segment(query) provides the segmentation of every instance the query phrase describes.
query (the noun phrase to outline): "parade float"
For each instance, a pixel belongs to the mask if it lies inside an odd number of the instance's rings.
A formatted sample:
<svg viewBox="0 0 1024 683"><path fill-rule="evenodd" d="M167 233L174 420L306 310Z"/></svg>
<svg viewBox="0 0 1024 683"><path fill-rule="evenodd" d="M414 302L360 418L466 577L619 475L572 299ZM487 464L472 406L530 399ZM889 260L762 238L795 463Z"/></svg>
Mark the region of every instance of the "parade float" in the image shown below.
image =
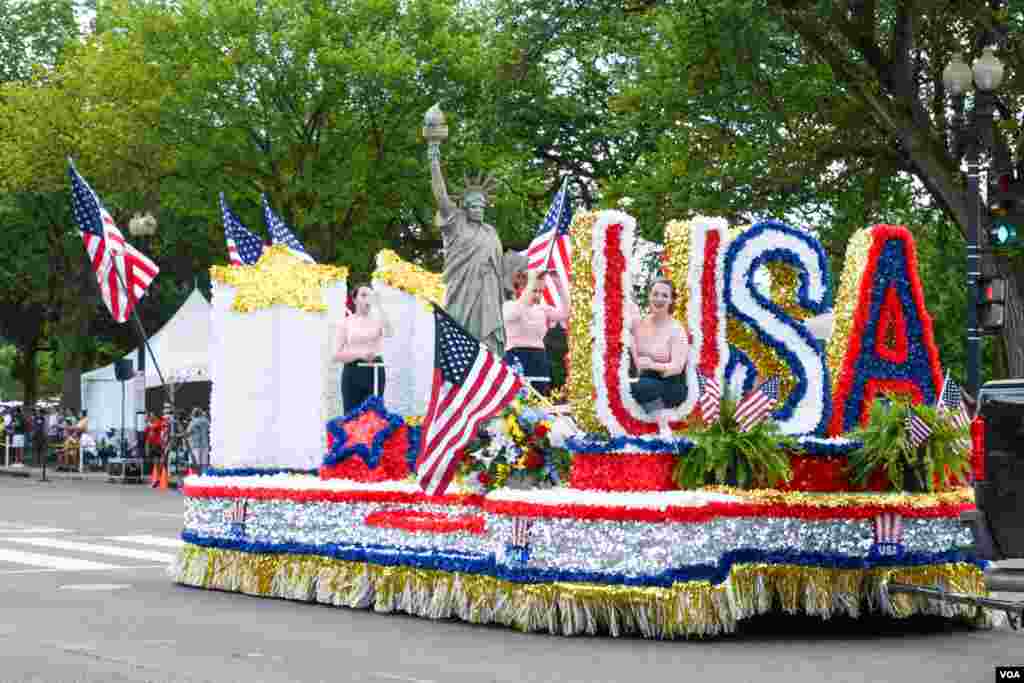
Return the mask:
<svg viewBox="0 0 1024 683"><path fill-rule="evenodd" d="M858 486L851 482L851 463L866 446L856 437L879 399L890 395L924 407L939 403L944 378L919 280L912 234L903 226L878 225L859 231L851 240L835 294L823 245L810 232L773 221L735 228L713 218L671 223L666 227L662 270L674 283L691 337L685 399L673 419L674 439L665 439L629 393L630 301L634 291L634 220L624 212L578 212L574 218L568 380L562 405L552 406L523 391L462 454L458 475L442 496L424 494L415 476L433 361L434 330L425 300L441 301L440 277L381 253L374 281L403 327L385 350L389 389L347 415L337 416L337 370L330 361L332 325L343 312L345 270L301 263L279 248L269 248L256 266L213 268L212 393L213 469L185 480L184 546L172 571L177 582L188 586L474 623L494 623L554 634L638 634L652 638L708 636L734 631L744 618L774 612L832 617L880 613L900 617L929 612L988 626L992 613L973 606L940 604L886 590L895 581L982 596L984 566L967 549L972 539L958 517L975 506L962 468L928 469L923 493L894 490L892 471L880 467ZM777 395L762 437L777 445L746 452L722 415L713 434L697 386L710 379L724 396L747 397L769 376L777 380ZM809 321L832 313L831 335L815 334Z"/></svg>

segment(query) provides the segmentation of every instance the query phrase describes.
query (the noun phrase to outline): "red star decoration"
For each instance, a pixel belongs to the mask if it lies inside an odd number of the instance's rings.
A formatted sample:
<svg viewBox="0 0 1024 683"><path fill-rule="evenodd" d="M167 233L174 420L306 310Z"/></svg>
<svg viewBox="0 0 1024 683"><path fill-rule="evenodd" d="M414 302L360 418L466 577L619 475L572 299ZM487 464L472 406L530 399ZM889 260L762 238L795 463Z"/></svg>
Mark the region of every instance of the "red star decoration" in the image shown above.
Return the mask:
<svg viewBox="0 0 1024 683"><path fill-rule="evenodd" d="M363 446L367 449L372 449L374 439L381 430L390 426L388 421L372 411L366 411L355 419L344 424L344 428L347 439L341 447L345 450L353 449L357 446Z"/></svg>

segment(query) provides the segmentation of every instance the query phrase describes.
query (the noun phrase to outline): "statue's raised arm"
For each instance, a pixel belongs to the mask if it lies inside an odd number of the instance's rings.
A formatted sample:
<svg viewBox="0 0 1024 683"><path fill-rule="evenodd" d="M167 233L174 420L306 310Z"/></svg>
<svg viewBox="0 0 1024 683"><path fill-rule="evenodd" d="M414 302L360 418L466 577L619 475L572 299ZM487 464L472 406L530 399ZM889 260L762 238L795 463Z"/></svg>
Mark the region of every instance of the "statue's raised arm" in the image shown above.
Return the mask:
<svg viewBox="0 0 1024 683"><path fill-rule="evenodd" d="M424 120L423 134L428 144L428 157L431 174L431 183L438 209L446 225L457 207L449 197L445 181L440 164L440 144L447 138L448 132L443 113L437 103L426 112Z"/></svg>
<svg viewBox="0 0 1024 683"><path fill-rule="evenodd" d="M436 104L425 114L423 132L428 145L432 189L437 203L444 251L445 310L461 325L500 358L504 353L505 332L502 317L502 276L504 271L501 241L495 229L484 221L489 194L493 189L495 179L481 174L474 179L466 178L459 205L450 198L440 166L440 143L449 136L443 114Z"/></svg>

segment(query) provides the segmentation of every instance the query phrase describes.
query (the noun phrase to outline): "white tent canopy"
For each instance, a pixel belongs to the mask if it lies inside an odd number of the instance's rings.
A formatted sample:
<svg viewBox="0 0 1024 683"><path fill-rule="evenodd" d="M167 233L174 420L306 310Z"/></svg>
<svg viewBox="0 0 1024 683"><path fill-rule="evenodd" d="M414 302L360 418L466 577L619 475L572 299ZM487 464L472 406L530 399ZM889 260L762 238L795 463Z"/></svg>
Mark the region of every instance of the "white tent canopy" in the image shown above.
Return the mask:
<svg viewBox="0 0 1024 683"><path fill-rule="evenodd" d="M172 318L158 331L149 338L149 345L167 383L209 381L210 305L198 289L194 289ZM121 383L116 378L113 364L82 373L82 404L89 417L89 431L103 432L111 428L119 429L121 425ZM162 386L161 380L152 357L147 353L145 379L140 376L125 383L125 428L130 429L136 425L136 412L145 410L145 388ZM123 356L135 362L137 358L136 351Z"/></svg>

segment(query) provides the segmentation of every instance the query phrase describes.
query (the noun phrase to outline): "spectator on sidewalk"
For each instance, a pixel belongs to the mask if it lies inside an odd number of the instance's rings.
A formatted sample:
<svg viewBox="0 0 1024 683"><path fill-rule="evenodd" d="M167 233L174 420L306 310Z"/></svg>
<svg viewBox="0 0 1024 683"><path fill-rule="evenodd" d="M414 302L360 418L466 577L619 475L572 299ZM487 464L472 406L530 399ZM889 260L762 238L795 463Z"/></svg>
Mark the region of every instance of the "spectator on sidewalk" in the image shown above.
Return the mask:
<svg viewBox="0 0 1024 683"><path fill-rule="evenodd" d="M160 471L164 465L164 453L165 437L167 429L167 420L152 413L148 416L145 439L147 448L147 454L153 463L154 479L154 486L156 483L156 479Z"/></svg>
<svg viewBox="0 0 1024 683"><path fill-rule="evenodd" d="M79 442L79 450L83 465L83 470L90 461L99 462L102 466L102 463L97 452L97 446L96 441L92 435L87 431L82 433Z"/></svg>
<svg viewBox="0 0 1024 683"><path fill-rule="evenodd" d="M12 441L11 446L12 456L11 460L13 465L23 466L26 428L26 423L24 415L20 408L16 408L13 412L11 426Z"/></svg>

